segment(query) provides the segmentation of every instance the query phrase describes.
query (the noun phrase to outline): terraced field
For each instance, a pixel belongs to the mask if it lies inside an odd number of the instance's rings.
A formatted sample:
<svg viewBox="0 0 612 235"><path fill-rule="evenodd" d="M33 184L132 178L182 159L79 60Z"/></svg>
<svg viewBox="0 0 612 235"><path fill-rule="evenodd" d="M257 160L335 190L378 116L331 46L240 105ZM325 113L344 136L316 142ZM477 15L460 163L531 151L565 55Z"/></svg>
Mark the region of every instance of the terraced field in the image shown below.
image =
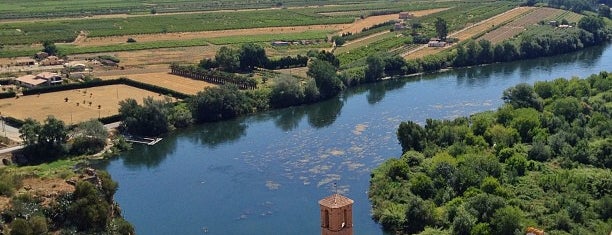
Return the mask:
<svg viewBox="0 0 612 235"><path fill-rule="evenodd" d="M569 12L563 10L550 8L538 8L512 21L505 25L487 33L479 38L487 40L493 43L493 44L502 42L504 40L515 36L524 31L526 27L531 25L536 24L543 20L556 20L560 16L565 15Z"/></svg>
<svg viewBox="0 0 612 235"><path fill-rule="evenodd" d="M528 7L519 7L505 12L488 19L467 27L455 32L451 33L448 37L452 37L457 38L461 41L468 39L483 33L493 28L497 25L504 24L520 16L532 11L536 8ZM429 55L434 54L444 49L442 48L427 47L427 45L424 45L416 49L409 51L402 56L407 59L414 59L423 57Z"/></svg>

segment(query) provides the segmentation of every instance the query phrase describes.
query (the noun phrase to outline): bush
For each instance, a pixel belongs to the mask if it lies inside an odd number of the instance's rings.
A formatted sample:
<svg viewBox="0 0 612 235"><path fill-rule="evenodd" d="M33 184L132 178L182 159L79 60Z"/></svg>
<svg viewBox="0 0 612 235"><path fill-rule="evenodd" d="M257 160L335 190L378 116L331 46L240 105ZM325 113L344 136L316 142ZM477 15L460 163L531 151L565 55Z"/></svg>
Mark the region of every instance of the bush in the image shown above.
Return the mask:
<svg viewBox="0 0 612 235"><path fill-rule="evenodd" d="M128 38L127 41L127 43L135 43L136 41L136 40L132 38Z"/></svg>

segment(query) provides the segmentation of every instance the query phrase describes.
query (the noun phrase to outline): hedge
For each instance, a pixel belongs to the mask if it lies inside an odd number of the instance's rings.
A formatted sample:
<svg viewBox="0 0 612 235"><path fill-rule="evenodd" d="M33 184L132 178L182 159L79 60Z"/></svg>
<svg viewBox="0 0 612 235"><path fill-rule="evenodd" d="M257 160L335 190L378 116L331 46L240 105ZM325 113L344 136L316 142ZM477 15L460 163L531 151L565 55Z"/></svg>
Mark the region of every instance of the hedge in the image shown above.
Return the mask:
<svg viewBox="0 0 612 235"><path fill-rule="evenodd" d="M3 119L6 125L8 125L16 128L20 128L24 123L24 121L19 119L17 119L12 117L4 116Z"/></svg>
<svg viewBox="0 0 612 235"><path fill-rule="evenodd" d="M183 99L190 97L189 95L172 90L162 87L145 83L135 81L128 78L118 78L120 79L106 80L96 80L88 82L80 83L73 83L64 85L43 87L39 88L30 89L23 91L23 95L30 95L46 93L69 90L87 88L102 86L121 84L130 86L146 90L153 92L169 95L176 98Z"/></svg>
<svg viewBox="0 0 612 235"><path fill-rule="evenodd" d="M100 118L98 119L101 123L106 124L117 122L121 121L122 119L121 115L117 114L115 115L109 116Z"/></svg>
<svg viewBox="0 0 612 235"><path fill-rule="evenodd" d="M12 98L16 96L16 93L14 91L10 91L8 92L0 93L0 99L7 98Z"/></svg>

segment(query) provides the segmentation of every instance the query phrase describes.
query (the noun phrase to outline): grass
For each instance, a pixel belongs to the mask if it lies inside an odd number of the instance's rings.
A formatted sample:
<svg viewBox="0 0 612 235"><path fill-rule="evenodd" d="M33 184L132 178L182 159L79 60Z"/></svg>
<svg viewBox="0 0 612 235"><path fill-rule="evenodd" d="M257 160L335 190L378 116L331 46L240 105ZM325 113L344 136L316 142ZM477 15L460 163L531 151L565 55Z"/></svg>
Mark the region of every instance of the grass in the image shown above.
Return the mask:
<svg viewBox="0 0 612 235"><path fill-rule="evenodd" d="M339 54L347 52L358 48L387 39L393 37L397 36L396 35L395 33L388 32L383 34L382 34L372 37L359 41L348 44L343 45L342 47L338 47L335 51L336 54Z"/></svg>
<svg viewBox="0 0 612 235"><path fill-rule="evenodd" d="M372 44L354 49L345 53L337 54L337 57L340 61L341 67L344 68L352 67L356 65L360 65L362 63L355 63L360 61L364 61L368 56L376 54L385 53L392 49L397 48L406 44L412 43L412 39L410 37L402 36L397 37L393 36Z"/></svg>
<svg viewBox="0 0 612 235"><path fill-rule="evenodd" d="M315 30L311 31L308 31L296 33L268 34L247 35L239 36L229 36L204 39L212 44L219 45L235 44L250 43L262 42L283 41L309 40L326 39L328 34L335 32L334 30Z"/></svg>
<svg viewBox="0 0 612 235"><path fill-rule="evenodd" d="M47 17L54 17L84 15L107 14L149 14L151 9L155 9L158 13L167 12L198 11L230 9L261 8L269 8L276 5L278 1L272 0L246 1L222 0L211 1L191 0L176 0L172 1L164 0L155 0L139 1L133 0L129 1L125 0L106 0L102 1L92 0L64 0L60 1L38 0L19 1L15 0L4 0L0 9L0 18ZM302 6L312 4L311 1L303 0L282 0L283 6ZM354 1L348 0L319 0L315 4L342 4L351 3Z"/></svg>
<svg viewBox="0 0 612 235"><path fill-rule="evenodd" d="M82 159L73 158L71 159L62 159L54 161L49 163L45 163L33 166L23 166L19 167L15 166L10 166L5 169L5 171L8 171L13 174L17 175L21 175L25 176L32 175L36 176L40 178L67 178L74 174L73 169L75 165L82 161Z"/></svg>

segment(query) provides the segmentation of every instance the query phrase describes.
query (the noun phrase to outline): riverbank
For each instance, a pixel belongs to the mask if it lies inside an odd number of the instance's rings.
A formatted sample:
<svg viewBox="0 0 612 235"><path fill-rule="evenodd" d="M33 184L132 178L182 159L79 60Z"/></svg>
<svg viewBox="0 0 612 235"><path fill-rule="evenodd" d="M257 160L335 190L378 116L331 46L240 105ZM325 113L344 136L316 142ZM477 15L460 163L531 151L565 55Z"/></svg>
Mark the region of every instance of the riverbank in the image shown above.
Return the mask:
<svg viewBox="0 0 612 235"><path fill-rule="evenodd" d="M385 160L401 154L401 148L395 140L397 127L401 121L411 120L423 125L428 118L449 119L495 109L501 105L500 95L504 89L519 83L528 83L572 76L585 77L596 71L611 71L612 49L609 45L589 48L579 52L544 58L457 69L426 75L418 79L399 79L366 84L345 90L340 96L319 103L274 110L214 123L203 123L168 134L163 141L152 147L137 146L106 163L101 163L100 167L109 171L121 186L115 197L122 206L125 218L134 224L138 234L164 234L168 233L201 234L203 227L207 227L210 233L215 231L230 234L320 233L320 209L316 201L330 194L334 181L340 191L355 201L353 212L355 234L382 235L382 228L371 219L371 206L367 194L371 170Z"/></svg>

